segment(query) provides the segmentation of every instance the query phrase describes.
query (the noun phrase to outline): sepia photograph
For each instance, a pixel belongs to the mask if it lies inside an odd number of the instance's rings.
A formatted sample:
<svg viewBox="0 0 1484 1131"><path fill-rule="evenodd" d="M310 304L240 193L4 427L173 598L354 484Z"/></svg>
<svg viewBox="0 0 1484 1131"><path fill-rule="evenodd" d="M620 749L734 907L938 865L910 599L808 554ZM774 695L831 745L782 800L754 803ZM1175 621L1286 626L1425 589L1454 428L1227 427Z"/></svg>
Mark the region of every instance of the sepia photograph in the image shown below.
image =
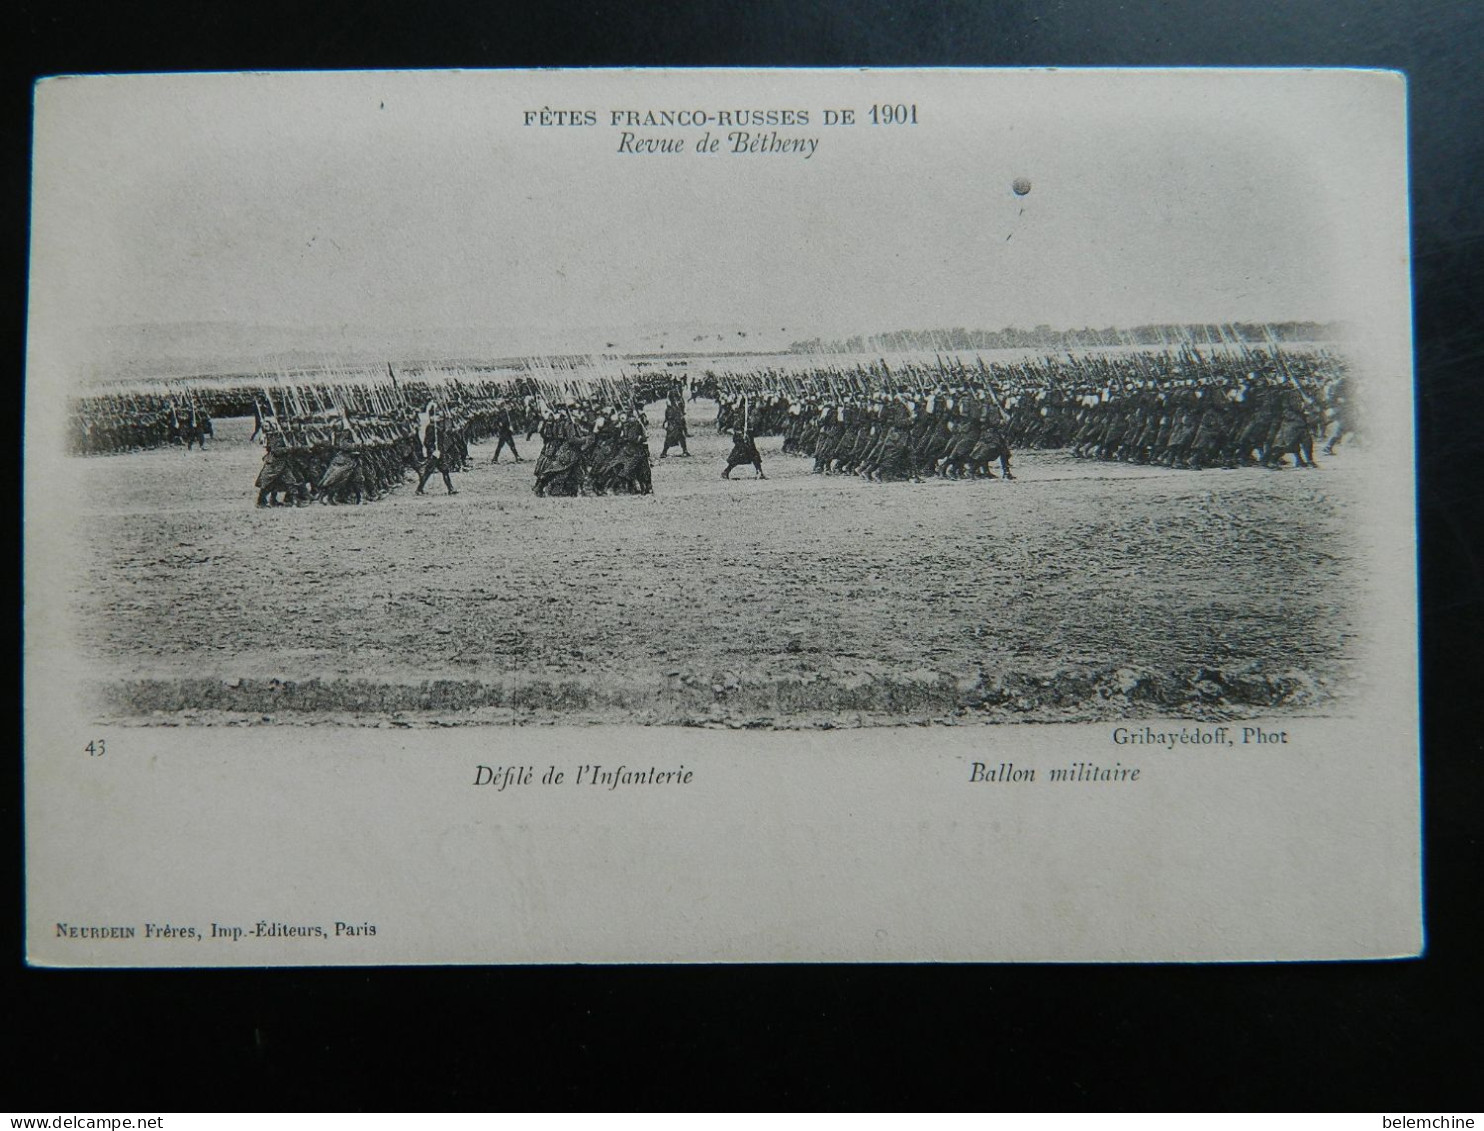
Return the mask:
<svg viewBox="0 0 1484 1131"><path fill-rule="evenodd" d="M1384 71L820 71L799 70L136 75L51 78L37 88L26 450L28 901L32 960L65 965L432 961L1385 957L1419 949L1416 602L1404 80ZM457 845L496 851L511 886L471 908L458 866L430 885L423 867L362 892L391 858L443 869ZM1263 876L1265 912L1225 926L1195 893L1251 894ZM802 871L842 869L872 898L823 903ZM958 902L955 887L992 859L1010 864L983 901ZM287 873L233 857L241 836L272 837ZM746 828L762 854L741 867L705 830ZM657 856L687 861L681 896L641 878ZM198 830L168 884L153 864L185 826ZM340 852L340 834L367 821L382 831L366 857ZM617 870L598 902L579 861L597 856Z"/></svg>
<svg viewBox="0 0 1484 1131"><path fill-rule="evenodd" d="M1358 689L1364 481L1384 460L1364 421L1366 387L1407 377L1375 366L1352 316L1343 245L1314 192L1325 161L1271 163L1262 151L1296 143L1172 115L1157 129L1126 105L1054 122L995 105L868 104L851 126L793 104L578 111L491 106L484 115L421 113L422 83L386 102L353 86L326 107L286 98L302 78L245 80L258 133L220 130L238 86L204 79L125 82L122 120L99 120L94 175L71 190L110 195L82 215L108 231L68 296L87 324L68 323L67 447L87 515L87 570L76 590L77 650L92 672L99 720L184 725L608 722L773 728L1145 718L1221 719L1344 711Z"/></svg>

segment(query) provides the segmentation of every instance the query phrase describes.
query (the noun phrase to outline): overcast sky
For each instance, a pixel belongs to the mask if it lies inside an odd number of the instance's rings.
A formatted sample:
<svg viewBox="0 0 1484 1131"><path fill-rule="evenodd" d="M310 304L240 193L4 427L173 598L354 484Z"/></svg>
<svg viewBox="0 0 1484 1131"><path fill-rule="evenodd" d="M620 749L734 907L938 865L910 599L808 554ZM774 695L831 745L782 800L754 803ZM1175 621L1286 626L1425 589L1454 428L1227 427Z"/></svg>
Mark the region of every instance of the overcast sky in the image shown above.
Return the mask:
<svg viewBox="0 0 1484 1131"><path fill-rule="evenodd" d="M1399 80L1377 75L1130 73L543 73L197 76L52 80L38 91L34 311L69 329L204 321L366 333L476 327L528 336L659 324L804 337L905 328L1120 325L1153 322L1355 318L1366 278L1406 250L1367 221L1385 141L1400 138ZM810 125L777 129L778 135L819 139L814 155L620 155L611 109L807 109ZM916 103L917 126L823 126L824 108L854 107L859 118L874 101ZM593 109L597 127L541 128L522 124L525 110ZM705 128L634 131L693 145ZM1010 191L1017 176L1032 182L1024 198Z"/></svg>

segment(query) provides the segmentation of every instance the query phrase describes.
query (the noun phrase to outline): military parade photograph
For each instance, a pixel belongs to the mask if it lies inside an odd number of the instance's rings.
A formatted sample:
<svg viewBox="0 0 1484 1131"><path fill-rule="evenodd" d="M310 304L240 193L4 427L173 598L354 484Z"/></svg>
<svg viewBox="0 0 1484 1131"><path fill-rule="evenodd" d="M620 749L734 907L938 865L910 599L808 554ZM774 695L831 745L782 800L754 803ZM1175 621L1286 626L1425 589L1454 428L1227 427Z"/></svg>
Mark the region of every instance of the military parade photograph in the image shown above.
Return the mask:
<svg viewBox="0 0 1484 1131"><path fill-rule="evenodd" d="M1281 79L1209 87L1225 101L1195 114L1152 78L1099 105L1067 84L1022 82L998 98L948 99L932 81L864 75L848 88L772 73L709 90L671 74L600 99L547 75L524 86L395 84L355 75L301 97L302 76L270 76L237 88L210 75L136 80L115 100L108 80L88 80L46 102L87 167L39 197L35 228L50 271L36 289L31 390L57 449L49 480L77 521L55 566L68 606L58 620L95 719L116 725L400 727L600 723L780 730L1156 719L1206 721L1345 715L1367 691L1367 598L1376 580L1370 513L1405 427L1389 413L1406 384L1350 283L1392 252L1340 223L1366 138L1327 127L1372 88ZM814 146L752 145L772 133Z"/></svg>
<svg viewBox="0 0 1484 1131"><path fill-rule="evenodd" d="M200 965L519 962L1254 959L1417 953L1415 560L1403 83L1386 71L660 71L85 76L38 85L26 422L28 953L50 963Z"/></svg>

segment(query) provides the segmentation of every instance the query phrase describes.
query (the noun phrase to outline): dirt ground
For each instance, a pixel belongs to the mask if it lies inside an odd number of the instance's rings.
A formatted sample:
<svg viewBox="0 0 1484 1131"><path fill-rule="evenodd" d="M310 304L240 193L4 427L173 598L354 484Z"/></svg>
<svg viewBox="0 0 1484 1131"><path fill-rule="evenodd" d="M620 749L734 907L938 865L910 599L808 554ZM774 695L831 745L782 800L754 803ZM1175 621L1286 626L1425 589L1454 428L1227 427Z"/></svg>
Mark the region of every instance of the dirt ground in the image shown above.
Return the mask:
<svg viewBox="0 0 1484 1131"><path fill-rule="evenodd" d="M761 440L768 480L719 478L729 441L711 431L712 401L691 404L692 458L655 459L654 496L540 499L530 491L537 440L520 448L529 462L491 464L492 443L473 447L474 470L417 498L410 484L367 506L255 509L252 498L262 449L248 442L251 420L218 421L218 440L204 453L174 449L84 460L90 551L78 607L83 649L96 670L101 720L158 724L345 723L388 726L512 722L620 722L759 727L1327 714L1344 695L1356 623L1351 515L1359 494L1342 452L1318 470L1177 471L1075 460L1065 453L1019 453L1015 482L888 484L810 475L811 461L779 454L779 438Z"/></svg>

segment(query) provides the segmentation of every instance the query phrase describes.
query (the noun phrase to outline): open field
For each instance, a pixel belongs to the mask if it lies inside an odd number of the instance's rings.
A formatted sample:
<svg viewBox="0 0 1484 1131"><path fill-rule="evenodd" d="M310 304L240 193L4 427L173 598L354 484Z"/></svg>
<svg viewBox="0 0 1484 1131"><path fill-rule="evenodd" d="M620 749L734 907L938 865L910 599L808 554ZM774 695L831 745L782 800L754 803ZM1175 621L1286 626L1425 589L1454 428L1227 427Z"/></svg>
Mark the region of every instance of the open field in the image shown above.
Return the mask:
<svg viewBox="0 0 1484 1131"><path fill-rule="evenodd" d="M777 454L778 438L760 440L769 480L719 479L729 441L710 433L711 401L690 405L694 458L655 460L654 496L541 499L531 493L531 462L490 464L493 443L473 447L475 466L446 497L436 476L421 499L408 486L364 507L253 508L260 448L247 442L251 421L218 421L218 440L205 454L174 449L83 460L89 549L78 607L82 653L97 675L101 719L159 724L596 722L788 727L1332 713L1345 692L1358 605L1351 521L1360 492L1342 454L1317 471L1183 471L1079 461L1059 452L1017 455L1017 482L880 484L809 474L812 461Z"/></svg>

